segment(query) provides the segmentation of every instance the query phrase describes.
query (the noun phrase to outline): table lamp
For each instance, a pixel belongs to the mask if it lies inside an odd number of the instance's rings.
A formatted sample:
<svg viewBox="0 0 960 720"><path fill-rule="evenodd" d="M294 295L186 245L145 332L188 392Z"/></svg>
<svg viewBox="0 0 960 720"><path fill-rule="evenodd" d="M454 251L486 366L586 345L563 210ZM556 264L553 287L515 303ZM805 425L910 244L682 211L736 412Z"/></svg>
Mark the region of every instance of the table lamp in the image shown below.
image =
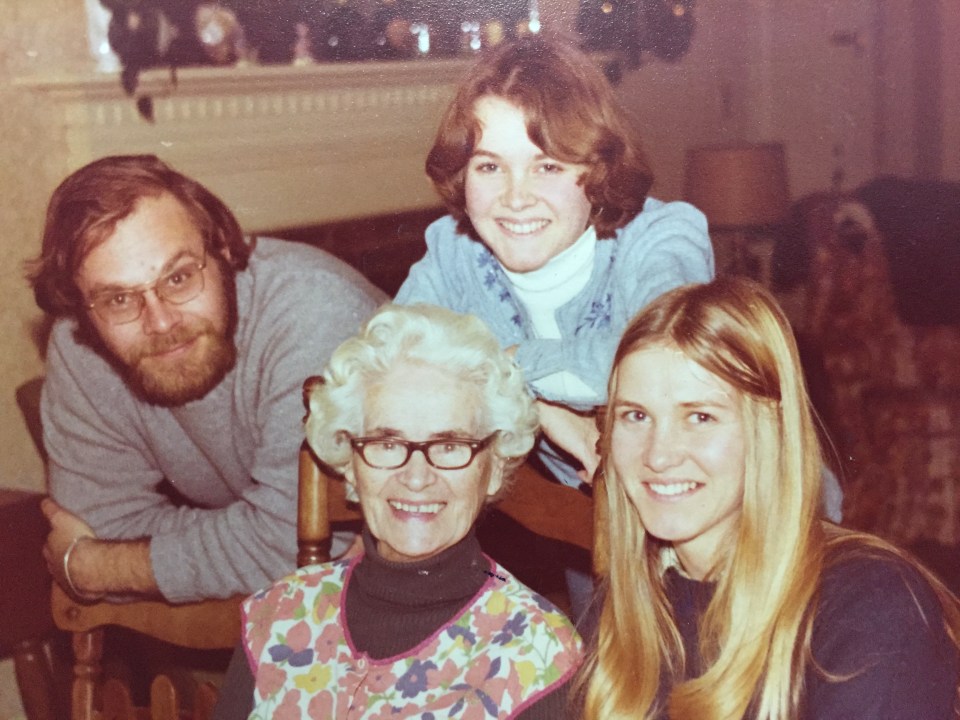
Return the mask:
<svg viewBox="0 0 960 720"><path fill-rule="evenodd" d="M684 198L707 215L717 260L718 273L747 274L770 288L773 242L768 229L785 218L789 205L789 197L784 149L780 143L701 146L688 150L687 157Z"/></svg>

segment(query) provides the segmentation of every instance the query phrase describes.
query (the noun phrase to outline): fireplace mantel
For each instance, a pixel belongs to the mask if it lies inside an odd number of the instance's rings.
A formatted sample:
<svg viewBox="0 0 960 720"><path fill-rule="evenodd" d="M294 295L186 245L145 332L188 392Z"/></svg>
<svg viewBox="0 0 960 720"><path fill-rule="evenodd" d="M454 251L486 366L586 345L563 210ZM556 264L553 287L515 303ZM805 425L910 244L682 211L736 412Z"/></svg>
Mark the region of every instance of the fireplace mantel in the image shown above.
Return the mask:
<svg viewBox="0 0 960 720"><path fill-rule="evenodd" d="M66 148L65 166L69 171L106 154L154 153L213 189L235 211L246 230L256 232L303 226L378 214L419 209L438 204L422 168L442 111L471 61L453 60L179 69L174 77L169 71L152 70L142 74L137 93L153 99L154 122L142 118L133 99L122 92L117 76L101 74L21 79L18 84L49 98L64 138L53 146Z"/></svg>

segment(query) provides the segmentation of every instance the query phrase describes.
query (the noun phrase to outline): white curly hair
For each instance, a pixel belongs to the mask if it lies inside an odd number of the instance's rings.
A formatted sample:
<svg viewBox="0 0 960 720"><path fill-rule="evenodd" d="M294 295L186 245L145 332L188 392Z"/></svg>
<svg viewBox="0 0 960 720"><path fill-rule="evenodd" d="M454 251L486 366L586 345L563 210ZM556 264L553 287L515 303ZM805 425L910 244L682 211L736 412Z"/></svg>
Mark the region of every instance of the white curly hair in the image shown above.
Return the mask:
<svg viewBox="0 0 960 720"><path fill-rule="evenodd" d="M350 437L362 435L364 426L363 412L365 393L394 367L405 362L421 363L454 373L465 383L472 383L481 391L482 407L478 408L482 436L498 433L490 449L504 465L504 484L495 497L500 497L507 489L511 473L526 457L533 445L539 424L535 405L518 366L501 348L498 341L479 318L431 305L406 306L387 304L374 314L357 335L342 343L333 354L320 382L310 391L306 438L317 456L334 471L352 480Z"/></svg>

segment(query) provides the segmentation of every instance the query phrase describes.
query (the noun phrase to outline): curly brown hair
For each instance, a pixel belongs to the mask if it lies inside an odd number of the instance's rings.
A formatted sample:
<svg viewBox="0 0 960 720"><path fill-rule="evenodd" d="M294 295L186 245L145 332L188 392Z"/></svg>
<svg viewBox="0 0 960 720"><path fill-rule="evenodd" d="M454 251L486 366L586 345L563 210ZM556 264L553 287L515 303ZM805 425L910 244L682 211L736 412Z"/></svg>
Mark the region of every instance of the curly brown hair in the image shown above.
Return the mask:
<svg viewBox="0 0 960 720"><path fill-rule="evenodd" d="M576 48L558 41L532 36L507 44L481 60L463 81L443 117L426 162L426 171L462 233L479 238L466 212L465 171L482 132L474 111L477 100L485 96L502 97L523 111L530 140L548 155L561 161L589 166L580 182L592 207L591 220L599 238L608 238L639 214L653 181L637 132L596 62Z"/></svg>
<svg viewBox="0 0 960 720"><path fill-rule="evenodd" d="M181 203L202 235L206 252L221 262L223 272L237 272L246 268L253 246L244 237L236 218L221 200L199 183L174 170L153 155L104 156L69 175L55 190L48 205L40 255L27 263L27 275L39 307L54 316L75 315L83 302L75 282L76 273L88 253L111 236L117 224L132 213L142 198L170 194Z"/></svg>

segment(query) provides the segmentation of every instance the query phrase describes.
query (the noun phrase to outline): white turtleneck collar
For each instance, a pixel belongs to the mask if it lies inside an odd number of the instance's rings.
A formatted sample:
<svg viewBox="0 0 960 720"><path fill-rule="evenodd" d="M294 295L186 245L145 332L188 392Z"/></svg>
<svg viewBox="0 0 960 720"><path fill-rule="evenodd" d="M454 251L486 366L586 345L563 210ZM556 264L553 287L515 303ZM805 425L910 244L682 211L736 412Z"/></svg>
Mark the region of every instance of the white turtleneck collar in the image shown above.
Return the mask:
<svg viewBox="0 0 960 720"><path fill-rule="evenodd" d="M546 339L561 339L561 332L556 312L582 291L589 281L593 271L597 239L595 230L591 225L573 245L549 260L542 268L526 273L517 273L504 270L516 297L525 307L536 337ZM536 388L548 396L557 395L588 399L595 399L595 392L579 378L569 371L561 371L546 376L534 382Z"/></svg>
<svg viewBox="0 0 960 720"><path fill-rule="evenodd" d="M593 226L589 226L575 243L552 258L540 268L526 273L516 273L503 268L506 275L512 285L523 295L558 292L566 298L554 304L555 307L563 304L581 290L588 282L592 272L597 240L596 232ZM574 291L570 293L571 286L575 286Z"/></svg>

